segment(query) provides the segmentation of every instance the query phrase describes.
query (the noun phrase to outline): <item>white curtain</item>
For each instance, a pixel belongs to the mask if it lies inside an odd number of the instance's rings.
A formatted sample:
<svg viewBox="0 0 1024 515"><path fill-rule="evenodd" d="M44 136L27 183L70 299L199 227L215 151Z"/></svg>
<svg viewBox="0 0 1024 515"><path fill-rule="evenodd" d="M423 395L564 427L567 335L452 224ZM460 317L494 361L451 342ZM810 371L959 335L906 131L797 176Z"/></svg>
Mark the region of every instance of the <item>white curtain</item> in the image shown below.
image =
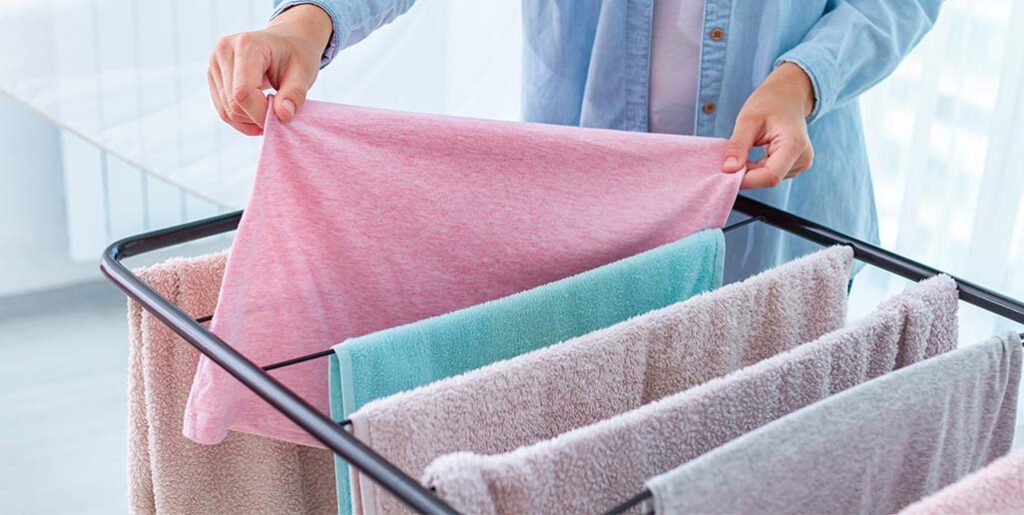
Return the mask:
<svg viewBox="0 0 1024 515"><path fill-rule="evenodd" d="M110 241L128 235L243 207L248 196L261 140L240 135L221 122L211 106L204 72L217 36L263 28L272 9L271 0L222 0L197 2L181 0L0 0L0 63L0 90L53 120L62 130L68 256L75 261L93 261ZM321 74L309 98L405 110L513 120L519 116L521 43L519 1L479 2L472 0L426 0L342 55Z"/></svg>
<svg viewBox="0 0 1024 515"><path fill-rule="evenodd" d="M1018 299L1024 298L1024 210L1021 201L1024 190L1024 58L1024 2L1008 0L948 0L935 27L890 77L865 94L861 102L880 218L882 246ZM905 283L885 273L868 269L856 282L852 302L855 311L864 312L880 299L903 288ZM962 310L962 338L967 344L999 328L1013 326L1004 320L966 306Z"/></svg>
<svg viewBox="0 0 1024 515"><path fill-rule="evenodd" d="M210 103L204 71L217 36L262 28L272 10L271 0L2 0L0 8L0 89L113 155L190 192L230 209L245 205L258 152L259 139L243 137L221 123ZM397 109L491 118L516 119L519 111L521 39L519 1L426 0L343 55L322 73L309 98Z"/></svg>

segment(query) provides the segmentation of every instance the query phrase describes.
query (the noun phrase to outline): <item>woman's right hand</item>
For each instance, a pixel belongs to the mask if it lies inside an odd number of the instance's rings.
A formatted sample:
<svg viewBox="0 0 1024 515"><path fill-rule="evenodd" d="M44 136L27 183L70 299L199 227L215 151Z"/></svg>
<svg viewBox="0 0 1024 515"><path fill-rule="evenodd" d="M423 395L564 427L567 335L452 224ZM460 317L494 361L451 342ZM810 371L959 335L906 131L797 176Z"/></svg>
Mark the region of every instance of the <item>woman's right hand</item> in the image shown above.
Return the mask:
<svg viewBox="0 0 1024 515"><path fill-rule="evenodd" d="M262 135L264 119L269 104L263 90L273 87L276 91L273 108L277 117L284 123L289 123L304 102L307 92L316 79L322 55L332 33L332 22L326 12L314 5L302 4L290 8L273 19L264 30L241 33L220 38L211 57L208 73L209 88L213 102L222 120L246 135Z"/></svg>

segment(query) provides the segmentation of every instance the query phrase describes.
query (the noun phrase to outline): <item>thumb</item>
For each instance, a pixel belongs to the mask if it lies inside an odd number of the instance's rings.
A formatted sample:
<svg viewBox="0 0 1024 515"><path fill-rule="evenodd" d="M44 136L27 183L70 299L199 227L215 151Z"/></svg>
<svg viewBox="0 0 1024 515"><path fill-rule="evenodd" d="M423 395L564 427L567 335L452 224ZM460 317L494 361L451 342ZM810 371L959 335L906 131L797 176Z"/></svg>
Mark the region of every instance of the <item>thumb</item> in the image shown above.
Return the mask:
<svg viewBox="0 0 1024 515"><path fill-rule="evenodd" d="M305 102L308 87L306 82L300 79L299 75L293 73L284 77L274 98L274 103L273 107L276 115L283 123L288 123L293 120L297 112Z"/></svg>
<svg viewBox="0 0 1024 515"><path fill-rule="evenodd" d="M745 167L749 156L750 151L756 140L761 129L761 124L758 122L752 122L747 118L739 116L731 137L726 146L725 159L722 166L722 171L728 173L733 173L737 172Z"/></svg>

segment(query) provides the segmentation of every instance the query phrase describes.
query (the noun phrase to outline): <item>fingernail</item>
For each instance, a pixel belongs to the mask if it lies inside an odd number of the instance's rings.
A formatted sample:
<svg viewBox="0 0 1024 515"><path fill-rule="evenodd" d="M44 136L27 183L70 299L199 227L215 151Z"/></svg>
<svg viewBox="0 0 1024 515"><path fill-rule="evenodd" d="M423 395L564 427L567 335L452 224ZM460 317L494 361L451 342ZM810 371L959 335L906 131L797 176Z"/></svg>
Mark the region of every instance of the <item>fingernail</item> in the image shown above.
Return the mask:
<svg viewBox="0 0 1024 515"><path fill-rule="evenodd" d="M729 157L725 160L724 165L724 167L731 168L735 167L739 164L738 160L734 157Z"/></svg>
<svg viewBox="0 0 1024 515"><path fill-rule="evenodd" d="M289 99L285 99L283 102L283 106L285 110L290 114L288 115L294 116L295 112L295 106L294 102Z"/></svg>

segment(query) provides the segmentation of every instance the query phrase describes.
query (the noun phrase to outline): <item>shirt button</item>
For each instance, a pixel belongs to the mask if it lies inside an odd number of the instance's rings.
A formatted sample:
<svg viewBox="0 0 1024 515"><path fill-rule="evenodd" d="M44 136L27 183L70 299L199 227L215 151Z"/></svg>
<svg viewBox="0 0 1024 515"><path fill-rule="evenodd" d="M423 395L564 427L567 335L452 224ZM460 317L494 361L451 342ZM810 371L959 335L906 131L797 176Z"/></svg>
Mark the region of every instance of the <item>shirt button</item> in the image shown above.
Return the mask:
<svg viewBox="0 0 1024 515"><path fill-rule="evenodd" d="M714 112L716 108L716 104L713 102L707 102L703 104L702 109L705 114L710 114Z"/></svg>
<svg viewBox="0 0 1024 515"><path fill-rule="evenodd" d="M710 32L710 38L714 41L718 42L723 40L725 36L725 30L719 27L715 27Z"/></svg>

